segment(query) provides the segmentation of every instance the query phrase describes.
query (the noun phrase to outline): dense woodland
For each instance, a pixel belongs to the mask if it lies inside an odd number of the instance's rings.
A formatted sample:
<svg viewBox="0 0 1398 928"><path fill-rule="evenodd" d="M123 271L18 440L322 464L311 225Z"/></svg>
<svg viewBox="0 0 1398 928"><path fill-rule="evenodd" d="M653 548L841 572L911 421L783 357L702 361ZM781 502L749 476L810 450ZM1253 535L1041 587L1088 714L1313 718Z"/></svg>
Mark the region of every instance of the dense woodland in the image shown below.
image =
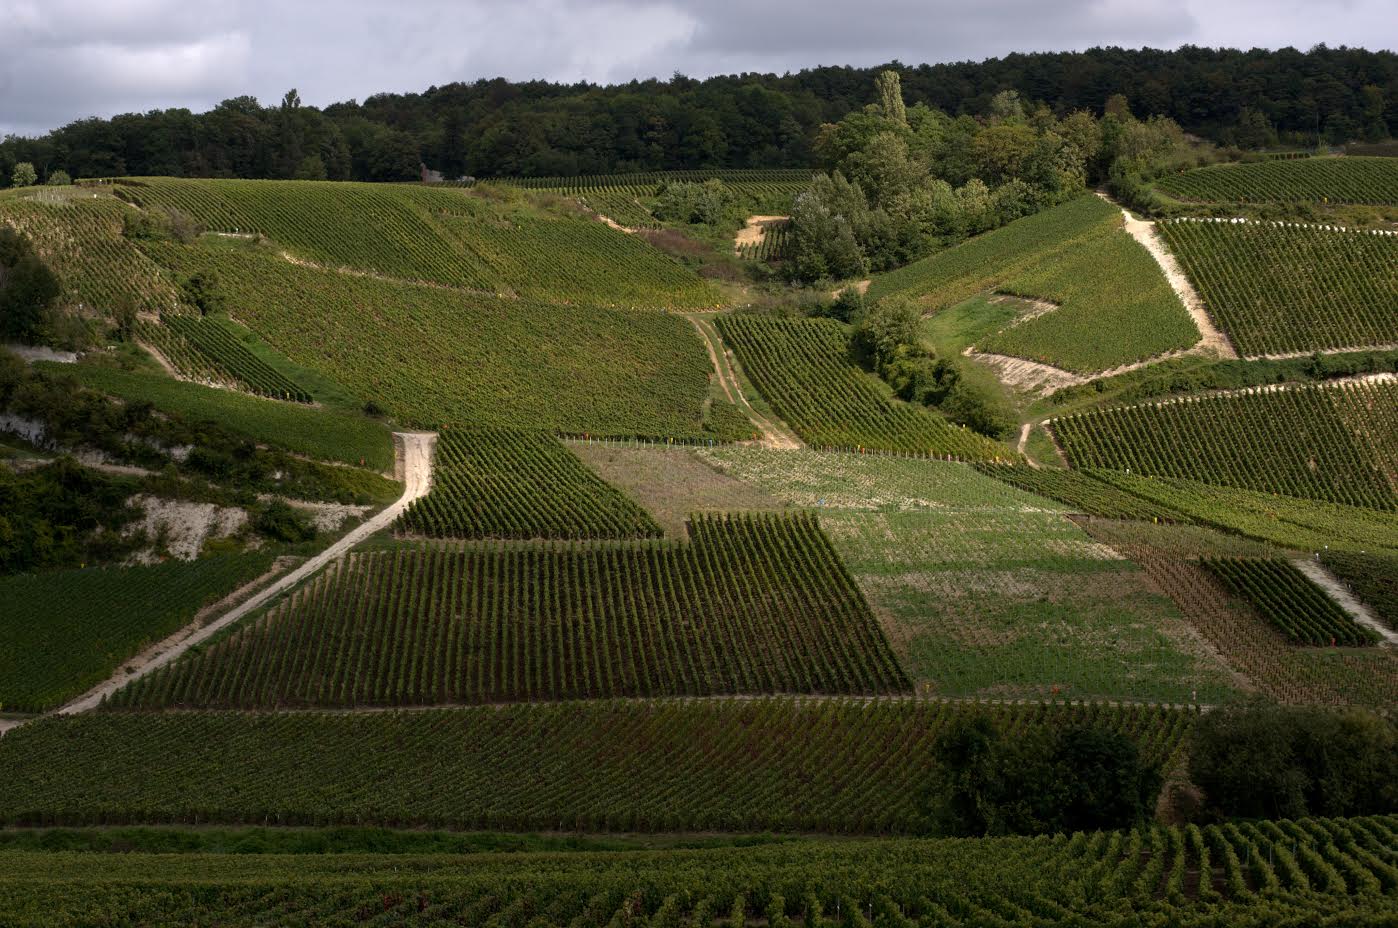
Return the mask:
<svg viewBox="0 0 1398 928"><path fill-rule="evenodd" d="M252 97L230 98L203 115L180 109L81 120L36 139L9 137L0 144L0 185L9 184L15 164L33 162L42 181L62 170L75 177L126 175L415 180L423 162L448 177L575 174L718 167L800 167L816 165L819 129L872 102L871 87L880 68L821 67L784 75L742 74L695 80L680 75L614 86L485 80L434 87L420 94L381 94L320 109L305 106L293 90L277 105L264 106ZM1398 54L1321 46L1309 50L1215 50L1189 46L1173 51L1101 48L1079 53L1016 54L980 62L909 66L896 63L908 106L922 104L953 116L989 114L995 95L1008 89L1062 117L1078 110L1100 114L1113 95L1124 94L1135 117L1168 116L1186 130L1225 144L1253 147L1382 140L1398 122Z"/></svg>

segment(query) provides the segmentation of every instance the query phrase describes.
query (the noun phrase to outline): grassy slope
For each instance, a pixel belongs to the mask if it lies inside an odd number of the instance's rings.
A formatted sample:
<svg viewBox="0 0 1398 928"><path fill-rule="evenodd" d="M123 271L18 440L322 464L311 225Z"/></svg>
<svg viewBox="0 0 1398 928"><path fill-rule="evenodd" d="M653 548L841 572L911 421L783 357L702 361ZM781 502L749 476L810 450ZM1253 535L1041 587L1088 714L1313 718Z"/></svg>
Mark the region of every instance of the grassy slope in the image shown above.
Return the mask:
<svg viewBox="0 0 1398 928"><path fill-rule="evenodd" d="M231 314L253 327L267 343L296 363L319 370L355 393L374 400L399 420L417 427L481 424L603 434L699 436L702 405L708 390L708 360L693 326L675 315L537 303L291 265L266 248L168 245L150 251L180 275L211 269L220 276Z"/></svg>
<svg viewBox="0 0 1398 928"><path fill-rule="evenodd" d="M192 562L173 561L151 566L94 568L0 578L0 708L19 711L38 711L56 706L110 676L120 663L139 651L145 643L162 639L190 621L198 609L262 574L270 566L270 555L219 556Z"/></svg>
<svg viewBox="0 0 1398 928"><path fill-rule="evenodd" d="M41 365L54 374L74 376L82 385L129 400L150 402L161 412L175 413L192 420L211 420L256 442L276 445L314 458L364 466L380 472L392 469L394 455L390 433L385 425L365 416L265 399L236 392L177 381L163 375L93 364L61 365L45 363Z"/></svg>
<svg viewBox="0 0 1398 928"><path fill-rule="evenodd" d="M796 505L819 508L823 525L875 608L919 691L958 696L1019 697L1053 696L1216 702L1233 698L1223 667L1199 651L1172 604L1148 588L1139 570L1102 549L1063 516L1066 510L1043 498L1011 488L964 465L923 461L727 449L700 452L706 459Z"/></svg>
<svg viewBox="0 0 1398 928"><path fill-rule="evenodd" d="M722 296L709 284L638 239L616 231L576 211L544 209L522 192L497 188L486 191L379 184L141 178L117 185L119 195L144 206L178 207L219 233L260 233L311 261L461 288L516 294L537 300L641 308L702 309L717 306Z"/></svg>
<svg viewBox="0 0 1398 928"><path fill-rule="evenodd" d="M1087 374L1186 347L1198 340L1197 331L1151 256L1122 230L1120 210L1094 196L1086 196L981 236L876 279L868 294L872 300L894 295L912 297L930 311L944 310L982 291L994 290L1057 303L1057 309L1002 329L980 340L977 348L1030 359Z"/></svg>

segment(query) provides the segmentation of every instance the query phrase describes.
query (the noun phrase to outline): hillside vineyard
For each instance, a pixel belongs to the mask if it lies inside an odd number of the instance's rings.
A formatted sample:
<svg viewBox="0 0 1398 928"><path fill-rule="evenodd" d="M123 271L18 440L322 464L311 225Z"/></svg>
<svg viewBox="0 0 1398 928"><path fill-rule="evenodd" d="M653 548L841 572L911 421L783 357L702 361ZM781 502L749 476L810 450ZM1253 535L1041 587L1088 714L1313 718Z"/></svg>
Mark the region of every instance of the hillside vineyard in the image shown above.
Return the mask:
<svg viewBox="0 0 1398 928"><path fill-rule="evenodd" d="M185 925L566 928L1389 928L1398 923L1398 336L1398 58L1318 44L1309 51L1098 51L967 64L565 85L482 80L316 108L290 90L276 107L238 96L207 112L153 111L0 140L0 928ZM491 18L483 35L525 56L539 44ZM441 28L401 38L429 64L454 29ZM85 18L83 41L106 37L125 14ZM73 83L35 68L34 87ZM759 45L765 19L742 19Z"/></svg>

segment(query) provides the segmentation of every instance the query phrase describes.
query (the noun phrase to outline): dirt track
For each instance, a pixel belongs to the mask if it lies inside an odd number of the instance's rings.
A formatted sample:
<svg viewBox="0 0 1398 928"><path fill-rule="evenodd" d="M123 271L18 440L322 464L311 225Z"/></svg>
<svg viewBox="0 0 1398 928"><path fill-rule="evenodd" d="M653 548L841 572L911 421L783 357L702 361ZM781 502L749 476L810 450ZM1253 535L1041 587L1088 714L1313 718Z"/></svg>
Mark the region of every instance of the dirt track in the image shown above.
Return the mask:
<svg viewBox="0 0 1398 928"><path fill-rule="evenodd" d="M57 715L69 715L89 711L100 705L102 699L129 683L173 661L192 647L204 641L303 581L343 555L360 542L392 524L413 500L425 495L431 485L431 458L437 435L433 433L394 433L400 446L405 490L399 499L291 572L277 579L208 624L193 623L122 664L113 676L81 696L53 711ZM0 733L14 726L0 723Z"/></svg>
<svg viewBox="0 0 1398 928"><path fill-rule="evenodd" d="M744 394L723 350L721 341L716 331L710 328L711 323L689 316L690 320L704 341L721 388L729 401L743 409L763 435L763 445L771 448L789 450L803 448L803 444L795 434L757 412L751 405Z"/></svg>
<svg viewBox="0 0 1398 928"><path fill-rule="evenodd" d="M1364 626L1380 635L1387 646L1398 646L1398 633L1388 628L1376 619L1365 606L1355 600L1346 587L1319 562L1311 558L1296 558L1292 563L1314 583L1325 591L1356 623Z"/></svg>

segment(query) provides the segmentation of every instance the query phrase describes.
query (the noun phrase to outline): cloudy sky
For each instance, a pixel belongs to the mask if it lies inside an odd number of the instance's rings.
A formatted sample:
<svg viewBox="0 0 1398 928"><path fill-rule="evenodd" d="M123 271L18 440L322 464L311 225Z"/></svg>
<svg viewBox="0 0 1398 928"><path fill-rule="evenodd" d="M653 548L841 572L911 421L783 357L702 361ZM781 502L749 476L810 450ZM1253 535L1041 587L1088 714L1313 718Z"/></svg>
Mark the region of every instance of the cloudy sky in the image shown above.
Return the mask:
<svg viewBox="0 0 1398 928"><path fill-rule="evenodd" d="M180 106L203 110L228 97L251 93L269 105L294 86L306 103L321 105L384 91L418 91L437 84L496 76L610 82L682 72L695 77L743 71L784 71L824 64L870 65L898 59L906 63L975 60L1015 51L1068 50L1107 44L1172 48L1182 44L1307 48L1317 43L1398 49L1398 18L1392 0L801 0L239 0L0 0L0 133L35 134L81 117Z"/></svg>

